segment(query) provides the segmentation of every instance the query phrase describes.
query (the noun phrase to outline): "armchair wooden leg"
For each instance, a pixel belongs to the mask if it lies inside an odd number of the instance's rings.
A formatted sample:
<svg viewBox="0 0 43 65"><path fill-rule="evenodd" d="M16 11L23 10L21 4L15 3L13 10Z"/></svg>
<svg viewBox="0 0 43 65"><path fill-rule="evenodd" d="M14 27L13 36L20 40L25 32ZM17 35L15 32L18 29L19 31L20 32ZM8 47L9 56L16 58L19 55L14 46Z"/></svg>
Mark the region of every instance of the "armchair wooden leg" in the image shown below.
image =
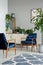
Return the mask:
<svg viewBox="0 0 43 65"><path fill-rule="evenodd" d="M8 48L6 51L6 57L7 59L8 52Z"/></svg>
<svg viewBox="0 0 43 65"><path fill-rule="evenodd" d="M28 44L26 47L28 51Z"/></svg>
<svg viewBox="0 0 43 65"><path fill-rule="evenodd" d="M16 47L15 49L15 56L16 54Z"/></svg>
<svg viewBox="0 0 43 65"><path fill-rule="evenodd" d="M4 54L4 49L3 51L3 56Z"/></svg>
<svg viewBox="0 0 43 65"><path fill-rule="evenodd" d="M33 49L33 43L32 45L31 52Z"/></svg>
<svg viewBox="0 0 43 65"><path fill-rule="evenodd" d="M36 50L37 48L37 43L36 45Z"/></svg>
<svg viewBox="0 0 43 65"><path fill-rule="evenodd" d="M37 50L37 43L36 45L36 52Z"/></svg>
<svg viewBox="0 0 43 65"><path fill-rule="evenodd" d="M21 44L20 46L22 51L22 49L23 45Z"/></svg>

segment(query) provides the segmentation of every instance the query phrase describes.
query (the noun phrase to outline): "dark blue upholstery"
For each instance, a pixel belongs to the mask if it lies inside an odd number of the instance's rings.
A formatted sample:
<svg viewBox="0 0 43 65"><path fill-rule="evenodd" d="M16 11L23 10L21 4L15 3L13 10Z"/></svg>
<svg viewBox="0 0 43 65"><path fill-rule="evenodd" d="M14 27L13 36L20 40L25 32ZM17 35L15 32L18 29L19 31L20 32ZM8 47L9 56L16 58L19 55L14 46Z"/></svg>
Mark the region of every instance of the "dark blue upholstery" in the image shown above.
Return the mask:
<svg viewBox="0 0 43 65"><path fill-rule="evenodd" d="M31 33L30 35L29 33L25 41L21 41L22 46L23 45L28 44L30 45L31 44L36 45L36 41L37 35L36 33Z"/></svg>
<svg viewBox="0 0 43 65"><path fill-rule="evenodd" d="M14 42L10 42L9 44L9 48L11 48L15 47L15 43Z"/></svg>
<svg viewBox="0 0 43 65"><path fill-rule="evenodd" d="M37 37L37 33L32 33L28 34L27 38L36 38Z"/></svg>
<svg viewBox="0 0 43 65"><path fill-rule="evenodd" d="M7 41L4 33L0 33L0 49L4 49L3 50L8 48L12 48L16 45L12 42L11 41L8 47L8 42Z"/></svg>
<svg viewBox="0 0 43 65"><path fill-rule="evenodd" d="M0 49L7 49L8 44L6 40L5 35L2 33L0 33Z"/></svg>

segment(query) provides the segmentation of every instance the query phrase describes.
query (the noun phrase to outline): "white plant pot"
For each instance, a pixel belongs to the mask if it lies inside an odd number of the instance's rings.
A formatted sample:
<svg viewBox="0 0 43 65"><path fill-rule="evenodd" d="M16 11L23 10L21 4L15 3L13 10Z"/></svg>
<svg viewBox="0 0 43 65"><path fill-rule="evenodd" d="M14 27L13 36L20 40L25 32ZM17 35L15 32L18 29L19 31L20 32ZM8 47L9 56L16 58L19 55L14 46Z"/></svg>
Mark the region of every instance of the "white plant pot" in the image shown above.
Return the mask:
<svg viewBox="0 0 43 65"><path fill-rule="evenodd" d="M43 53L43 44L40 44L39 51L39 52Z"/></svg>

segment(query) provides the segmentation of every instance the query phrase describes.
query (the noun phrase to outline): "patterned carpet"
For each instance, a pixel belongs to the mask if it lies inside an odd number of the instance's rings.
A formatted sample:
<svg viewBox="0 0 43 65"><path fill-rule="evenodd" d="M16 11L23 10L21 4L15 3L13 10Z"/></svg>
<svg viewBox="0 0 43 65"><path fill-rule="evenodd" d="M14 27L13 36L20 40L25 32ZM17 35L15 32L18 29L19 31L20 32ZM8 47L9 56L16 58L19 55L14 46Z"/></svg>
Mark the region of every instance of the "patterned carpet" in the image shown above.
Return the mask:
<svg viewBox="0 0 43 65"><path fill-rule="evenodd" d="M35 54L31 54L23 53L19 55L1 64L4 65L43 65L43 55Z"/></svg>

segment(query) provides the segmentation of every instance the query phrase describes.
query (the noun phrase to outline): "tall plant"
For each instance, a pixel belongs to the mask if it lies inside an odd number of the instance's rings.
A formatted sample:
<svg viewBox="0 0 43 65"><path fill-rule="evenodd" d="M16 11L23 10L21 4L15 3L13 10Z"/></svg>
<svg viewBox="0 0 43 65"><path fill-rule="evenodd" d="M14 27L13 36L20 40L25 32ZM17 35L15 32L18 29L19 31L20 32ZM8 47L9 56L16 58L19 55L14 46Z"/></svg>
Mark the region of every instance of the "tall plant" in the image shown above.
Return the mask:
<svg viewBox="0 0 43 65"><path fill-rule="evenodd" d="M40 29L41 30L42 38L42 43L43 41L43 11L40 12L42 13L38 16L37 17L35 20L35 23L34 21L35 26L34 30L37 30L35 29L39 30Z"/></svg>

